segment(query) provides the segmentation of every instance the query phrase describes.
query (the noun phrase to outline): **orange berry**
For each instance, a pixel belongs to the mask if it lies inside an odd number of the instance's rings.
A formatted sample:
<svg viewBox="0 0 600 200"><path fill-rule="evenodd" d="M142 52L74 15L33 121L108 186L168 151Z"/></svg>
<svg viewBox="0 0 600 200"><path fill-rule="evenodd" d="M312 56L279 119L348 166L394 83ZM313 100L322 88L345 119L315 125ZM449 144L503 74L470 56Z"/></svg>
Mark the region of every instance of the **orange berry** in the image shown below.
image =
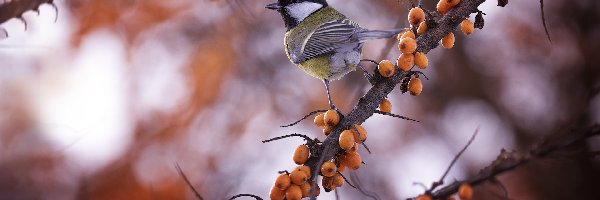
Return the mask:
<svg viewBox="0 0 600 200"><path fill-rule="evenodd" d="M341 162L349 168L355 170L361 167L362 161L360 155L356 152L348 152L344 155L340 156L340 158Z"/></svg>
<svg viewBox="0 0 600 200"><path fill-rule="evenodd" d="M358 124L354 124L354 126L356 130L353 129L355 138L355 142L364 141L367 139L367 133L365 129L360 125ZM356 131L358 131L358 135L357 133Z"/></svg>
<svg viewBox="0 0 600 200"><path fill-rule="evenodd" d="M400 41L405 38L411 38L415 39L416 38L414 32L413 34L412 30L409 29L407 30L397 37L397 40Z"/></svg>
<svg viewBox="0 0 600 200"><path fill-rule="evenodd" d="M414 64L414 55L411 53L402 53L399 57L397 61L398 68L403 71L409 71L412 67Z"/></svg>
<svg viewBox="0 0 600 200"><path fill-rule="evenodd" d="M274 186L275 187L281 190L286 190L291 184L291 180L288 174L280 174L276 179Z"/></svg>
<svg viewBox="0 0 600 200"><path fill-rule="evenodd" d="M314 118L314 122L316 126L321 127L325 126L324 117L324 115L326 114L322 113L318 115Z"/></svg>
<svg viewBox="0 0 600 200"><path fill-rule="evenodd" d="M425 69L428 65L428 60L425 54L421 52L417 52L415 55L414 61L415 65L421 69Z"/></svg>
<svg viewBox="0 0 600 200"><path fill-rule="evenodd" d="M418 7L414 7L409 11L408 18L409 23L415 25L420 23L425 20L425 15L424 11L420 8Z"/></svg>
<svg viewBox="0 0 600 200"><path fill-rule="evenodd" d="M415 199L418 200L432 200L431 196L426 194L422 195L420 195Z"/></svg>
<svg viewBox="0 0 600 200"><path fill-rule="evenodd" d="M418 96L422 91L423 87L422 83L420 79L415 77L416 78L413 78L409 81L408 90L409 91L411 95Z"/></svg>
<svg viewBox="0 0 600 200"><path fill-rule="evenodd" d="M337 171L337 167L336 166L333 162L329 161L327 161L323 163L321 167L321 174L326 177L330 177L334 176Z"/></svg>
<svg viewBox="0 0 600 200"><path fill-rule="evenodd" d="M436 7L438 12L442 14L443 15L445 15L447 12L451 10L453 6L452 6L449 4L448 4L447 0L440 0L437 5Z"/></svg>
<svg viewBox="0 0 600 200"><path fill-rule="evenodd" d="M452 7L454 7L461 2L459 1L461 0L445 0L448 4L449 5Z"/></svg>
<svg viewBox="0 0 600 200"><path fill-rule="evenodd" d="M450 33L443 37L441 41L443 47L449 49L453 47L455 42L455 37L453 33L451 31Z"/></svg>
<svg viewBox="0 0 600 200"><path fill-rule="evenodd" d="M333 182L333 178L331 177L323 177L322 180L322 185L326 192L327 192L331 191L335 189L335 184Z"/></svg>
<svg viewBox="0 0 600 200"><path fill-rule="evenodd" d="M293 159L295 163L299 165L303 164L308 160L309 156L309 150L308 146L303 144L304 145L299 145L294 152Z"/></svg>
<svg viewBox="0 0 600 200"><path fill-rule="evenodd" d="M384 99L379 105L379 109L380 111L390 113L392 110L392 106L391 102L388 99Z"/></svg>
<svg viewBox="0 0 600 200"><path fill-rule="evenodd" d="M328 126L326 125L323 130L323 133L327 136L330 134L333 129L333 126Z"/></svg>
<svg viewBox="0 0 600 200"><path fill-rule="evenodd" d="M354 145L346 151L356 152L358 150L359 146L359 144L358 143L354 143Z"/></svg>
<svg viewBox="0 0 600 200"><path fill-rule="evenodd" d="M393 63L391 61L387 60L381 60L378 66L378 70L380 74L384 77L388 78L394 75L395 71L395 67Z"/></svg>
<svg viewBox="0 0 600 200"><path fill-rule="evenodd" d="M305 172L298 170L294 170L290 175L291 182L296 185L301 185L305 183L307 181L308 177Z"/></svg>
<svg viewBox="0 0 600 200"><path fill-rule="evenodd" d="M468 200L472 199L473 195L473 191L471 185L467 183L462 183L464 184L461 184L458 190L458 195L461 200Z"/></svg>
<svg viewBox="0 0 600 200"><path fill-rule="evenodd" d="M286 191L285 196L287 200L300 200L302 197L302 189L297 185L291 185Z"/></svg>
<svg viewBox="0 0 600 200"><path fill-rule="evenodd" d="M339 162L339 166L337 167L338 171L338 172L342 172L345 171L346 167L347 169L346 165L342 164L344 163Z"/></svg>
<svg viewBox="0 0 600 200"><path fill-rule="evenodd" d="M420 23L417 30L417 35L421 35L425 33L428 29L427 25L425 21L424 21Z"/></svg>
<svg viewBox="0 0 600 200"><path fill-rule="evenodd" d="M305 183L300 186L302 194L302 198L307 197L310 195L311 183L307 182Z"/></svg>
<svg viewBox="0 0 600 200"><path fill-rule="evenodd" d="M324 115L324 122L329 126L334 126L338 124L340 119L340 117L336 110L330 109Z"/></svg>
<svg viewBox="0 0 600 200"><path fill-rule="evenodd" d="M461 23L461 30L465 35L469 35L473 33L474 31L474 24L468 19L464 19Z"/></svg>
<svg viewBox="0 0 600 200"><path fill-rule="evenodd" d="M271 189L270 193L269 195L271 200L283 200L286 192L285 190L281 190L279 189L275 186L274 185Z"/></svg>
<svg viewBox="0 0 600 200"><path fill-rule="evenodd" d="M450 196L446 199L449 200L456 200L455 197L451 196Z"/></svg>
<svg viewBox="0 0 600 200"><path fill-rule="evenodd" d="M414 53L417 47L417 45L416 40L412 38L406 37L401 40L399 44L399 48L401 52L406 54L410 53L410 54Z"/></svg>
<svg viewBox="0 0 600 200"><path fill-rule="evenodd" d="M297 166L294 170L294 171L298 171L296 170L300 171L305 172L305 175L306 173L308 179L312 178L311 177L310 167L309 167L305 165L299 165L301 166Z"/></svg>
<svg viewBox="0 0 600 200"><path fill-rule="evenodd" d="M333 176L333 184L337 187L341 187L343 185L344 181L344 180L341 174L337 173Z"/></svg>
<svg viewBox="0 0 600 200"><path fill-rule="evenodd" d="M354 139L354 132L353 132L350 130L344 130L340 135L338 140L340 148L345 149L343 150L348 150L352 147L353 147L355 142Z"/></svg>

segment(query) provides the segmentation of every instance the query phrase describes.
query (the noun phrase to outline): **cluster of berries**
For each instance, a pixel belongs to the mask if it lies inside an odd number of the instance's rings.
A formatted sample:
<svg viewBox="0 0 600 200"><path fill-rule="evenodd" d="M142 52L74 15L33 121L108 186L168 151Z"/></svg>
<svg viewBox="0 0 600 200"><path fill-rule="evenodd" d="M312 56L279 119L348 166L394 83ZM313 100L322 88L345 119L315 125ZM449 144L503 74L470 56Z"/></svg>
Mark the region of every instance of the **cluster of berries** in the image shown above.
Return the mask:
<svg viewBox="0 0 600 200"><path fill-rule="evenodd" d="M344 184L345 179L341 173L348 168L354 170L359 169L363 161L357 151L360 143L365 141L367 137L366 131L360 124L355 124L351 130L344 130L340 135L338 139L339 146L342 150L333 159L323 162L319 171L319 175L322 176L322 180L321 185L327 193ZM286 200L300 199L311 195L312 180L317 180L311 177L311 170L307 163L311 155L310 142L309 143L300 145L294 150L293 160L298 166L292 172L282 171L276 180L271 190L270 195L270 199L288 199ZM334 110L329 110L324 113L317 115L314 119L315 126L322 127L325 135L329 135L334 127L339 123L341 118L338 112ZM315 184L316 188L314 190L314 195L318 196L320 192L319 186ZM390 104L389 109L392 109Z"/></svg>

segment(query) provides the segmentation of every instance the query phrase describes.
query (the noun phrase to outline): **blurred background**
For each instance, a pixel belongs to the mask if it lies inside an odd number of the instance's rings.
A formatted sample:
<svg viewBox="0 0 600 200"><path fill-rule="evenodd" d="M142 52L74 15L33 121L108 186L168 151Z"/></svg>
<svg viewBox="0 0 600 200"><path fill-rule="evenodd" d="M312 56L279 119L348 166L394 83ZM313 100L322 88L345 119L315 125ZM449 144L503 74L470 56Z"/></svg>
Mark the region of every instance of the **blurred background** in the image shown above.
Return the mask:
<svg viewBox="0 0 600 200"><path fill-rule="evenodd" d="M58 15L49 4L41 5L39 15L28 11L23 16L29 28L25 31L22 21L14 19L0 25L10 36L0 39L0 199L195 199L194 195L174 168L179 164L197 190L207 199L226 199L238 193L250 193L266 198L279 170L293 170L292 152L303 140L295 138L261 144L260 140L292 133L300 133L323 140L325 135L309 119L292 128L278 127L297 120L312 110L328 108L322 82L305 74L286 59L282 44L285 29L279 14L263 8L276 0L175 0L56 0ZM395 90L390 95L394 113L420 120L419 123L375 115L363 124L369 133L368 144L373 154L360 150L366 165L355 173L364 189L377 194L382 199L404 199L422 193L425 189L412 183L430 184L441 176L449 163L479 126L479 135L447 177L446 182L468 178L495 159L502 148L523 150L539 138L561 132L569 128L600 122L600 25L600 2L593 0L563 1L545 1L545 12L552 43L545 36L540 15L539 1L512 1L504 8L496 7L497 1L489 0L479 7L485 14L485 27L467 38L457 30L457 42L453 49L436 49L427 54L431 65L424 71L430 79L424 82L424 92L418 98ZM598 199L597 181L600 177L600 162L571 151L534 162L498 177L505 186L511 199ZM366 1L328 0L330 4L364 27L372 29L392 29L400 21L400 27L406 27L407 7L394 0ZM343 112L348 112L369 87L361 73L355 72L332 84L333 99ZM363 58L395 60L400 53L395 47L388 52L384 46L390 41L381 40L368 43L363 50ZM503 193L498 185L487 183L475 188L475 199L502 199ZM345 185L339 192L340 199L368 199L365 195ZM600 150L600 140L596 138L580 145L583 150ZM322 191L320 199L335 199L335 194ZM424 7L432 9L438 1L424 0Z"/></svg>

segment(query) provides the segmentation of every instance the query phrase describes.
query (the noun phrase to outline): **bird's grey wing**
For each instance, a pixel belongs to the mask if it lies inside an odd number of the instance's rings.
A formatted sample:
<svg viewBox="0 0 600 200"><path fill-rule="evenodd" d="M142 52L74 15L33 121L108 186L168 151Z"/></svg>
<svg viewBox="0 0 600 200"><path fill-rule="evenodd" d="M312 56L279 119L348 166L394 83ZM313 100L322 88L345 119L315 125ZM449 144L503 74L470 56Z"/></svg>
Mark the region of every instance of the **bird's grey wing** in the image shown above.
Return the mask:
<svg viewBox="0 0 600 200"><path fill-rule="evenodd" d="M357 48L359 41L356 36L356 33L365 31L357 25L357 24L347 19L339 20L327 22L322 25L308 36L301 49L300 59L304 61L321 55L343 50L346 48Z"/></svg>

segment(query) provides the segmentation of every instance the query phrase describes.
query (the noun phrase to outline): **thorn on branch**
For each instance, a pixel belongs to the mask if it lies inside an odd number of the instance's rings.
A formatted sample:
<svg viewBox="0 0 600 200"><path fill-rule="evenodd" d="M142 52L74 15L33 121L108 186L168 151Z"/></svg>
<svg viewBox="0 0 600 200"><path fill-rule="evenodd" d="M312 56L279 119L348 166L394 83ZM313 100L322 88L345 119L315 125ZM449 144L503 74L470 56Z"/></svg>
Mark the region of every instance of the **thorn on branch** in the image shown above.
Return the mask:
<svg viewBox="0 0 600 200"><path fill-rule="evenodd" d="M377 110L376 109L375 113L383 115L385 115L393 117L402 119L416 122L420 122L421 121L417 120L406 117L399 115L398 115L391 113L384 112Z"/></svg>
<svg viewBox="0 0 600 200"><path fill-rule="evenodd" d="M442 176L438 181L434 182L433 181L431 188L426 192L429 193L433 191L433 190L444 183L443 181L453 166L460 157L466 150L474 140L477 134L478 134L479 128L477 128L473 134L468 142L454 158L451 163L447 168L443 175Z"/></svg>
<svg viewBox="0 0 600 200"><path fill-rule="evenodd" d="M354 185L349 182L348 180L341 172L337 171L337 173L341 175L341 176L344 180L347 184L348 182L348 185L356 189L357 189Z"/></svg>
<svg viewBox="0 0 600 200"><path fill-rule="evenodd" d="M308 114L299 120L293 123L286 125L281 126L279 127L286 128L284 127L289 127L293 126L297 124L303 120L315 114L325 112L328 110L315 110L317 111L313 111Z"/></svg>
<svg viewBox="0 0 600 200"><path fill-rule="evenodd" d="M175 167L180 176L182 177L188 186L194 193L198 200L203 200L203 198L200 194L193 186L186 176L177 162L175 163Z"/></svg>
<svg viewBox="0 0 600 200"><path fill-rule="evenodd" d="M263 140L262 143L267 143L273 141L282 139L292 137L301 137L308 142L311 142L312 140L311 138L305 135L301 134L293 133L295 134L283 135L285 136L280 136L266 140Z"/></svg>
<svg viewBox="0 0 600 200"><path fill-rule="evenodd" d="M540 4L541 14L542 21L545 32L545 33L547 37L550 42L551 44L552 42L552 41L550 37L549 32L547 28L545 16L544 11L544 1L542 0L540 0Z"/></svg>
<svg viewBox="0 0 600 200"><path fill-rule="evenodd" d="M231 200L241 197L252 197L256 199L257 200L264 200L260 197L252 194L240 194L236 195L230 198L229 200Z"/></svg>

